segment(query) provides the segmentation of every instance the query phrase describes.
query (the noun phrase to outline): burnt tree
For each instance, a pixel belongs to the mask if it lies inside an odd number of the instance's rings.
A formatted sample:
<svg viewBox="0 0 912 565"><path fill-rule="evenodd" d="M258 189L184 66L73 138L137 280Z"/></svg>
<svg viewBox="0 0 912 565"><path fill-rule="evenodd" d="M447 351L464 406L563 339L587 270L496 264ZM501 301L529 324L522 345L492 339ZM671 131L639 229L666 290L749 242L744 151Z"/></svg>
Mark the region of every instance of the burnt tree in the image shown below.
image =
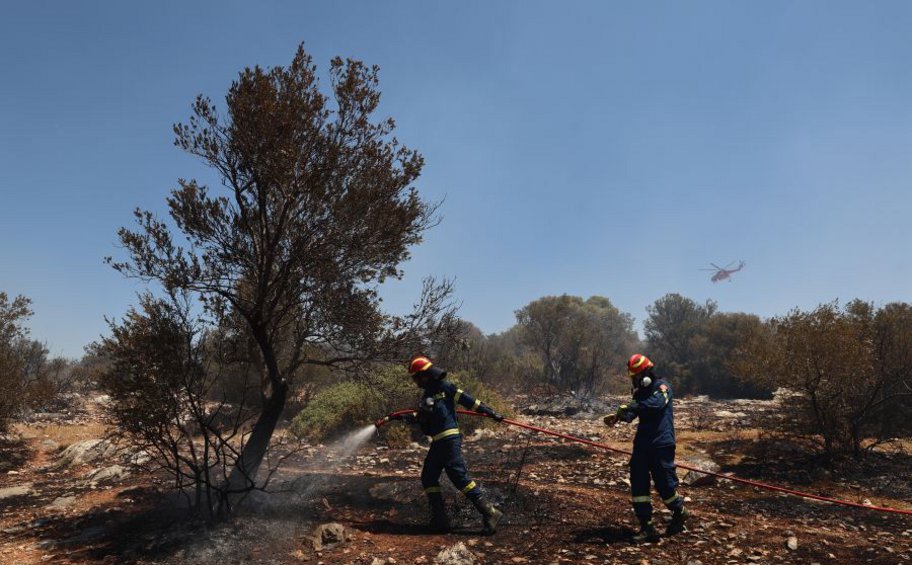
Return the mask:
<svg viewBox="0 0 912 565"><path fill-rule="evenodd" d="M423 201L413 186L423 167L422 155L401 145L393 136L393 119L372 119L379 102L378 69L355 60L331 60L329 95L322 92L312 60L301 45L289 67L244 69L228 91L224 116L206 96L197 96L189 123L175 125L176 145L208 165L219 176L222 186L212 189L193 180L181 180L167 199L172 225L139 208L135 213L138 228L118 231L128 257L123 263L108 259L114 268L128 276L160 283L168 292L189 291L198 297L206 312L218 320L233 316L244 321L262 366L261 409L229 478L228 494L244 493L251 488L287 399L289 379L307 364L334 366L403 358L454 324L450 284L428 281L413 314L399 317L382 313L377 287L388 277L401 277L400 263L409 257L409 250L436 221L436 205Z"/></svg>

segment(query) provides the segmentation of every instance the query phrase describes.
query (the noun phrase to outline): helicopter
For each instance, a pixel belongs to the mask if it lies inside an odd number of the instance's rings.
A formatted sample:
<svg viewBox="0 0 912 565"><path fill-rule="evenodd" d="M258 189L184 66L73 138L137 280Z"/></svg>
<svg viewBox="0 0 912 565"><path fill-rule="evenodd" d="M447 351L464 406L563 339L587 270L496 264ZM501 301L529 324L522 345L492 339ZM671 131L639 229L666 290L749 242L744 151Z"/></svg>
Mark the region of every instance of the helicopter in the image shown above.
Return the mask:
<svg viewBox="0 0 912 565"><path fill-rule="evenodd" d="M736 268L729 268L735 263L733 261L724 267L720 267L714 263L710 262L711 268L705 268L700 270L715 271L710 280L714 283L727 279L731 282L731 275L736 272L740 271L746 264L742 259Z"/></svg>

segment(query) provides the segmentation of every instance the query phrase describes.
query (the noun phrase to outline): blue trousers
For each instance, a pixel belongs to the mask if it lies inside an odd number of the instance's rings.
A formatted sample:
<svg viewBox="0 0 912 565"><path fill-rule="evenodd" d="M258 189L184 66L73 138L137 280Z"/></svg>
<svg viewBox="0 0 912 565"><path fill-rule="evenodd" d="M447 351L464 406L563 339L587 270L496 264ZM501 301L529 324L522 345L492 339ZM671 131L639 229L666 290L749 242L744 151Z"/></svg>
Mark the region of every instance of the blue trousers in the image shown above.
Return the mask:
<svg viewBox="0 0 912 565"><path fill-rule="evenodd" d="M457 435L432 442L424 462L420 480L427 494L440 493L439 478L444 470L454 486L471 499L478 498L481 494L480 490L475 482L468 475L468 471L461 451L462 437Z"/></svg>
<svg viewBox="0 0 912 565"><path fill-rule="evenodd" d="M630 477L633 508L638 519L642 522L648 522L652 516L652 507L650 493L650 476L663 502L672 511L680 510L683 506L683 498L675 491L678 484L674 461L675 457L675 445L665 447L655 448L649 447L645 448L634 446L633 454L630 461Z"/></svg>

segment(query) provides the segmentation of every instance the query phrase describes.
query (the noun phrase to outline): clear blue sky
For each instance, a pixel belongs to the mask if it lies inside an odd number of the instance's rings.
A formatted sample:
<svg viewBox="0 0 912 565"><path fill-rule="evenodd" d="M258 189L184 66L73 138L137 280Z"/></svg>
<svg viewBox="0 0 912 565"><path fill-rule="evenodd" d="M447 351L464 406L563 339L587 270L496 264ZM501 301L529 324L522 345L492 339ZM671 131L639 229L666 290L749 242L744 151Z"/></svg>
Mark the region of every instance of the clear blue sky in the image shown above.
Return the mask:
<svg viewBox="0 0 912 565"><path fill-rule="evenodd" d="M443 200L441 225L432 230L406 266L406 277L384 291L389 309L401 312L411 304L425 275L455 278L462 316L490 334L511 327L516 309L546 294L603 295L642 323L648 305L669 292L766 317L832 300L912 301L908 217L912 202L912 2L765 1L761 2L543 2L534 1L412 2L5 2L0 16L0 290L33 299L32 337L46 341L52 353L76 357L107 328L102 317L121 317L142 286L103 265L103 256L118 255L115 230L131 223L134 206L164 212L164 199L178 177L207 178L207 169L172 146L171 124L186 120L195 94L208 94L222 108L225 90L243 67L286 65L302 40L324 74L332 55L356 58L381 66L382 114L397 119L399 140L423 153L428 163L417 185L426 199ZM748 265L731 283L712 284L701 267L741 259Z"/></svg>

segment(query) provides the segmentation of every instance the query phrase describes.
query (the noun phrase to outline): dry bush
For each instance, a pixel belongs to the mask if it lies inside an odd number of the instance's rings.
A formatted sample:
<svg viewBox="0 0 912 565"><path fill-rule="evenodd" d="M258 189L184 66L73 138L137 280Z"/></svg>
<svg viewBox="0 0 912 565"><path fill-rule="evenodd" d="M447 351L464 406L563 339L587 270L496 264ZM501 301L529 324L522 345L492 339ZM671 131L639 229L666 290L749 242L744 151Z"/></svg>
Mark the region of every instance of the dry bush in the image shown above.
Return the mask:
<svg viewBox="0 0 912 565"><path fill-rule="evenodd" d="M219 388L221 369L231 364L232 355L206 336L195 319L190 318L188 302L171 295L171 300L155 299L147 295L140 298L141 312L131 308L121 324L111 323L112 335L95 346L96 354L110 360L110 365L99 376L99 387L112 398L106 409L115 427L114 435L150 456L153 463L170 477L173 486L184 495L192 512L213 517L231 510L232 496L265 489L282 458L270 458L279 449L275 444L267 456L264 476L255 481L251 477L247 487L240 491L229 486L228 475L235 466L257 413L258 396L251 394L228 402L226 395Z"/></svg>
<svg viewBox="0 0 912 565"><path fill-rule="evenodd" d="M20 414L24 404L25 381L24 374L24 364L16 349L16 344L25 337L27 331L22 324L31 314L30 301L21 295L10 301L6 293L0 291L0 433L5 432L9 426Z"/></svg>
<svg viewBox="0 0 912 565"><path fill-rule="evenodd" d="M72 370L73 364L62 358L49 359L47 349L42 343L28 338L28 331L23 324L31 315L30 300L20 295L11 301L5 293L0 292L0 432L5 432L12 423L31 411L49 411L63 407L64 401L62 394L71 390Z"/></svg>
<svg viewBox="0 0 912 565"><path fill-rule="evenodd" d="M910 333L905 329L912 326L912 307L890 308L888 316L875 310L872 305L856 300L842 308L835 302L823 304L810 311L795 310L786 316L772 319L765 331L756 332L739 353L736 363L740 372L792 392L776 399L780 403L779 420L768 424L796 436L816 436L820 438L823 451L830 456L849 454L859 457L872 439L876 441L911 431L908 422L897 423L895 413L908 413L911 391L912 363L905 360L910 355L884 354L899 349L896 344L908 344Z"/></svg>

